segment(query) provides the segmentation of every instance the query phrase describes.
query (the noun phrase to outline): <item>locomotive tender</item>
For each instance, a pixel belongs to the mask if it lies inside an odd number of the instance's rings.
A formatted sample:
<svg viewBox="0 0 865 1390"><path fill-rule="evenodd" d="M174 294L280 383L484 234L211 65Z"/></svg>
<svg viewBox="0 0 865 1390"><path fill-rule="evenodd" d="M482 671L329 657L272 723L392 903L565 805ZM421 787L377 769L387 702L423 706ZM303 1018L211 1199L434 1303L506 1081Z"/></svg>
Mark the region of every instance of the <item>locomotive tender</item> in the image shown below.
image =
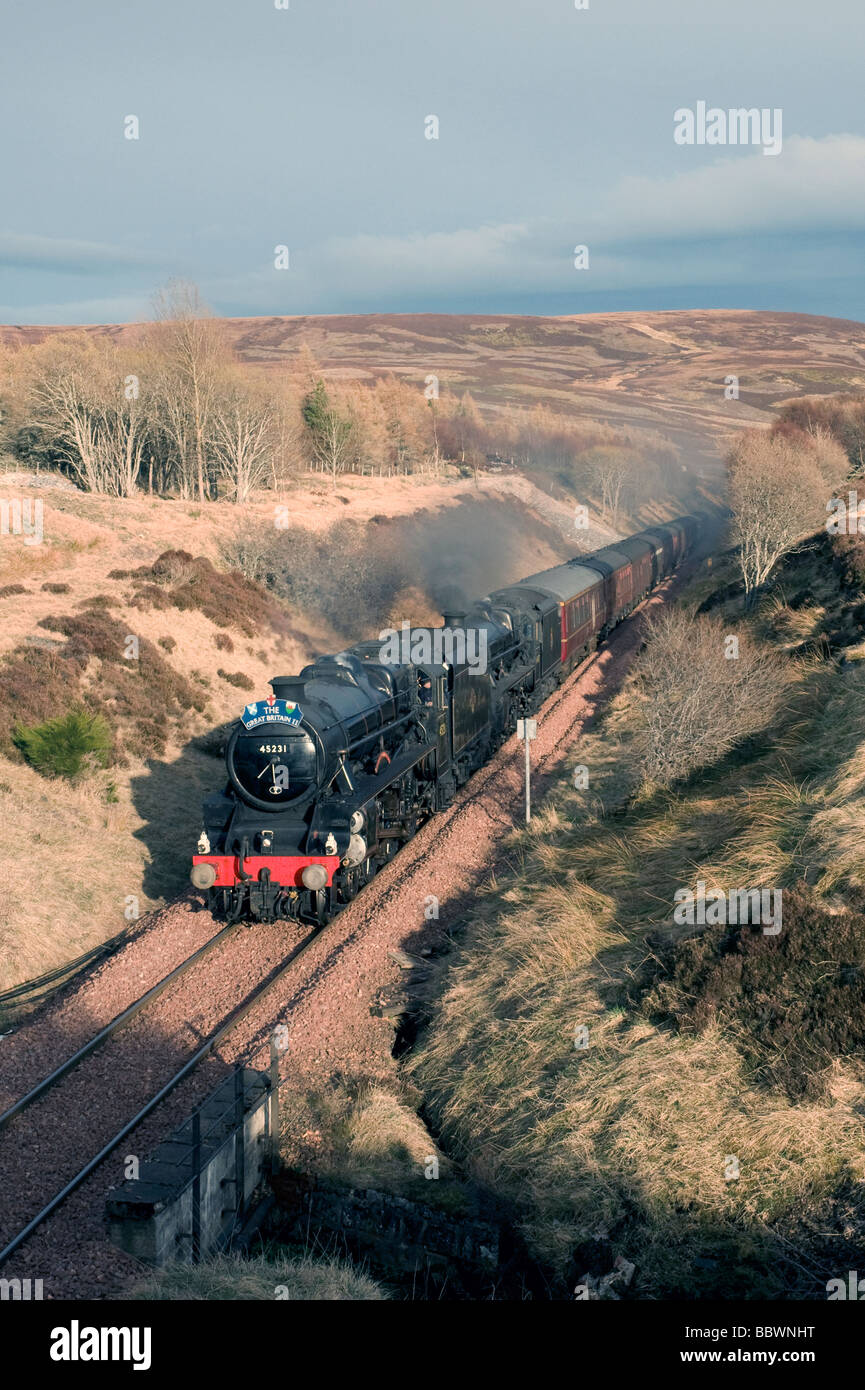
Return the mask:
<svg viewBox="0 0 865 1390"><path fill-rule="evenodd" d="M463 613L445 613L443 629L410 628L410 659L387 657L381 641L363 641L335 655L320 656L296 677L274 677L270 697L247 705L226 746L228 785L204 803L204 826L191 872L192 883L207 894L209 908L230 921L291 919L324 924L361 889L433 813L447 806L458 790L515 729L518 717L536 712L557 686L679 564L702 528L696 517L683 516L495 591ZM484 652L484 663L425 659L440 652L442 634L463 638L462 648Z"/></svg>

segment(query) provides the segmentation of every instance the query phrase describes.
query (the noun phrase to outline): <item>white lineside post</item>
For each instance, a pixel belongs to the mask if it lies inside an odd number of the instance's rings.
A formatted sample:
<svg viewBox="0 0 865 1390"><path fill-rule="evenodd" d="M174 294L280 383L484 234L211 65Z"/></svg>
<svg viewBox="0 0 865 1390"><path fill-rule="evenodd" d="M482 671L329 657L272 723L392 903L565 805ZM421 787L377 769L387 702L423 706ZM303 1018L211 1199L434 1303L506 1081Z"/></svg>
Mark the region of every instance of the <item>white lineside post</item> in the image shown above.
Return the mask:
<svg viewBox="0 0 865 1390"><path fill-rule="evenodd" d="M531 821L530 778L530 742L537 737L537 721L533 719L518 719L517 724L517 737L525 742L525 786L526 824Z"/></svg>

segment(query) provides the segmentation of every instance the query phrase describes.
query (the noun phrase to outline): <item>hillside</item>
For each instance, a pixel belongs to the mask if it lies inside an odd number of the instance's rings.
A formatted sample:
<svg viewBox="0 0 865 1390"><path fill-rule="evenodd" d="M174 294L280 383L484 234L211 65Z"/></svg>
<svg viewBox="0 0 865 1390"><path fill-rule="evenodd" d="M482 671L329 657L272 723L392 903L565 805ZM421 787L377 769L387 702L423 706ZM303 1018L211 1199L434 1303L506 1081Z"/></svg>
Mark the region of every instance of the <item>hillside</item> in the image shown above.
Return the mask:
<svg viewBox="0 0 865 1390"><path fill-rule="evenodd" d="M390 373L422 385L428 373L436 374L447 391L468 391L490 408L544 402L558 410L620 429L629 427L662 433L680 448L687 463L699 475L718 476L721 447L731 431L767 420L776 404L791 395L849 390L865 384L865 326L855 321L767 311L692 310L645 313L608 313L552 318L517 316L406 314L277 317L223 321L240 360L266 371L279 371L307 344L332 378L366 381ZM0 329L0 339L14 346L36 342L61 329L11 326ZM104 325L86 332L133 343L140 329L135 325ZM739 400L724 399L724 381L731 373L739 377Z"/></svg>

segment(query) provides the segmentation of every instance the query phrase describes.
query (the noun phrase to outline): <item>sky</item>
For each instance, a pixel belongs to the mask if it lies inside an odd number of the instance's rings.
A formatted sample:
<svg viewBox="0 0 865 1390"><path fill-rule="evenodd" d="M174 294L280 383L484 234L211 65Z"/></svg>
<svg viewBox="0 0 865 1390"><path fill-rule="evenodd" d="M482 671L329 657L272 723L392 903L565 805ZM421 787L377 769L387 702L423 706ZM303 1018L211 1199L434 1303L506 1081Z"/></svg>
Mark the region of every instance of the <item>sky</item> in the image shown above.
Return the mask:
<svg viewBox="0 0 865 1390"><path fill-rule="evenodd" d="M131 322L152 316L152 294L174 276L193 281L216 312L227 315L405 312L561 314L716 307L790 310L865 320L865 5L856 0L363 0L0 0L0 136L3 199L0 214L0 323ZM755 143L730 143L730 109L767 113Z"/></svg>

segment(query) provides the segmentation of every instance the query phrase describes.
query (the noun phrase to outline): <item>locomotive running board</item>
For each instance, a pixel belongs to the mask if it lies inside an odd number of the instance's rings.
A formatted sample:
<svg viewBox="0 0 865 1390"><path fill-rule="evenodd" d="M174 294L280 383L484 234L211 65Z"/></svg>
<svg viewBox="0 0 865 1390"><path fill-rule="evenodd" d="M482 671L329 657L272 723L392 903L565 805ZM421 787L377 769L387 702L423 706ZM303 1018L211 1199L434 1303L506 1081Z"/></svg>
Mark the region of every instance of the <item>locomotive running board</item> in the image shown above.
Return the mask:
<svg viewBox="0 0 865 1390"><path fill-rule="evenodd" d="M432 752L437 752L438 747L437 743L429 743L418 749L414 749L391 762L377 775L356 778L354 799L359 797L366 801L388 786Z"/></svg>

